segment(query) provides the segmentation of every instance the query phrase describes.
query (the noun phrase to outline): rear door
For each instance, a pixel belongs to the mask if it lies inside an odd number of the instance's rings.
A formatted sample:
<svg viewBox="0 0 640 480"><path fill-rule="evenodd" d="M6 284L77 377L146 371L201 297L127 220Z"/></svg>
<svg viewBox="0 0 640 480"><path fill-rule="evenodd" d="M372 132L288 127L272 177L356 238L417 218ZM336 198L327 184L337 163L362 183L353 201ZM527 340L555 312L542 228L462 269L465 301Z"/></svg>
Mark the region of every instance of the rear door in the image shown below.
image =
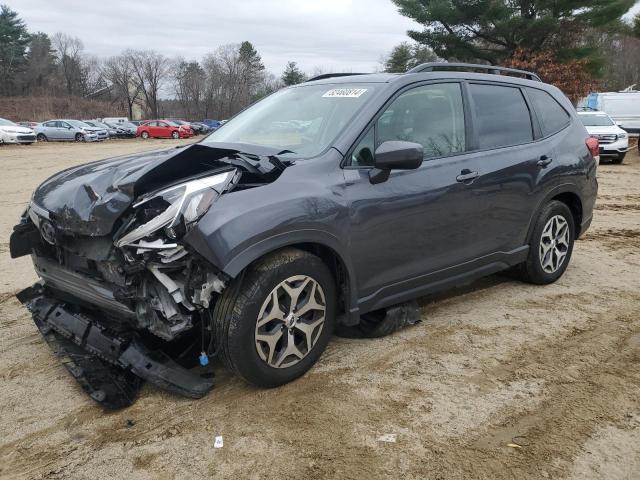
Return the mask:
<svg viewBox="0 0 640 480"><path fill-rule="evenodd" d="M475 252L481 256L504 253L513 253L524 246L531 216L536 205L535 194L540 171L553 162L554 148L547 142L536 142L540 135L533 112L522 89L514 85L485 82L470 82L468 86L471 98L471 110L474 126L474 143L477 150L476 156L478 177L471 186L471 201L477 205L477 213L482 219L481 234L476 236Z"/></svg>
<svg viewBox="0 0 640 480"><path fill-rule="evenodd" d="M58 133L56 126L57 122L53 121L49 121L42 124L43 128L42 133L46 136L48 140L55 140L60 139L57 137Z"/></svg>

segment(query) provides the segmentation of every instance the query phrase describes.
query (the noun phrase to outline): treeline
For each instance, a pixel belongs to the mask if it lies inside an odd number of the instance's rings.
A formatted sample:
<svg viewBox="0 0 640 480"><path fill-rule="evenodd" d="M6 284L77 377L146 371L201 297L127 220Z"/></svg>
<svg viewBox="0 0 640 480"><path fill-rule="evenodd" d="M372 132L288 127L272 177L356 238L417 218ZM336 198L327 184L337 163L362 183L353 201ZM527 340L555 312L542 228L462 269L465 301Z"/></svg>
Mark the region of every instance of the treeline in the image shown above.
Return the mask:
<svg viewBox="0 0 640 480"><path fill-rule="evenodd" d="M38 100L29 102L29 112L15 113L19 118L33 115L40 98L75 97L93 100L95 105L102 105L102 110L117 111L129 117L157 118L165 115L178 116L191 119L216 118L228 118L256 100L286 85L302 82L306 77L291 61L280 78L266 71L259 53L249 41L221 46L200 61L171 58L154 50L127 50L113 57L101 59L87 53L81 39L60 32L50 36L42 32L30 33L18 13L3 5L0 9L0 89L0 97L5 97L4 107L0 106L0 113L7 110L9 96L13 105L20 105L19 96ZM28 117L37 121L42 118Z"/></svg>

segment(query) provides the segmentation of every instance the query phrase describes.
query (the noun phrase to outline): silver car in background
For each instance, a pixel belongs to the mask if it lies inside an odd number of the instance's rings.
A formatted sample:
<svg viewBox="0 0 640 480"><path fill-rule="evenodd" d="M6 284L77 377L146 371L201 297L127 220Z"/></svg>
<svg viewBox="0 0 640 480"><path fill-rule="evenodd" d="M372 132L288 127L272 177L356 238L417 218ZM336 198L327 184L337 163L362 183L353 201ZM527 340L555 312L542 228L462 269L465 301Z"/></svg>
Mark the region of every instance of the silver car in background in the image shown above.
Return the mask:
<svg viewBox="0 0 640 480"><path fill-rule="evenodd" d="M70 120L65 120L66 122L71 124L76 127L82 129L87 132L93 133L97 136L97 140L106 140L110 137L107 129L103 127L96 127L79 120L72 120L68 119Z"/></svg>
<svg viewBox="0 0 640 480"><path fill-rule="evenodd" d="M42 123L34 128L38 141L98 141L98 136L94 128L80 122L71 120L50 120ZM109 134L104 131L105 136Z"/></svg>

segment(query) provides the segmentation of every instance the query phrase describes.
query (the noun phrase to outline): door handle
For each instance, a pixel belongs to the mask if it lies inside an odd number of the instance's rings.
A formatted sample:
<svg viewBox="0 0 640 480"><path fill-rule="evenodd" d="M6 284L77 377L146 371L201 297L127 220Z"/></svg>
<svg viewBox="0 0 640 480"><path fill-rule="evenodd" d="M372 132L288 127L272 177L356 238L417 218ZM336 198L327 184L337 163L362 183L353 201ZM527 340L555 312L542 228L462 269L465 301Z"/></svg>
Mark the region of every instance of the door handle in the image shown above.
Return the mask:
<svg viewBox="0 0 640 480"><path fill-rule="evenodd" d="M472 181L479 176L479 173L476 171L473 172L468 169L463 169L460 174L456 177L456 181L461 182L468 182Z"/></svg>
<svg viewBox="0 0 640 480"><path fill-rule="evenodd" d="M545 168L551 163L553 159L545 155L544 155L540 157L541 158L537 161L537 165L540 167Z"/></svg>

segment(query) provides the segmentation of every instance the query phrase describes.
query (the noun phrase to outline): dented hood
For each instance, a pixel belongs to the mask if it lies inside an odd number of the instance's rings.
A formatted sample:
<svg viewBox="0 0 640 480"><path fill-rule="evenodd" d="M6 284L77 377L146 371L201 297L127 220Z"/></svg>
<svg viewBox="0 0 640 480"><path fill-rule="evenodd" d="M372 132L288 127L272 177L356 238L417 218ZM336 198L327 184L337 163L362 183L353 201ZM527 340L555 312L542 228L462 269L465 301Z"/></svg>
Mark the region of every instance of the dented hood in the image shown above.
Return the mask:
<svg viewBox="0 0 640 480"><path fill-rule="evenodd" d="M231 144L219 144L208 146L199 143L188 146L135 154L99 161L67 169L51 177L38 187L32 196L32 202L49 213L57 229L90 236L102 236L111 233L117 220L140 194L151 191L160 187L200 173L228 167L228 163L220 161L239 152L237 145Z"/></svg>

